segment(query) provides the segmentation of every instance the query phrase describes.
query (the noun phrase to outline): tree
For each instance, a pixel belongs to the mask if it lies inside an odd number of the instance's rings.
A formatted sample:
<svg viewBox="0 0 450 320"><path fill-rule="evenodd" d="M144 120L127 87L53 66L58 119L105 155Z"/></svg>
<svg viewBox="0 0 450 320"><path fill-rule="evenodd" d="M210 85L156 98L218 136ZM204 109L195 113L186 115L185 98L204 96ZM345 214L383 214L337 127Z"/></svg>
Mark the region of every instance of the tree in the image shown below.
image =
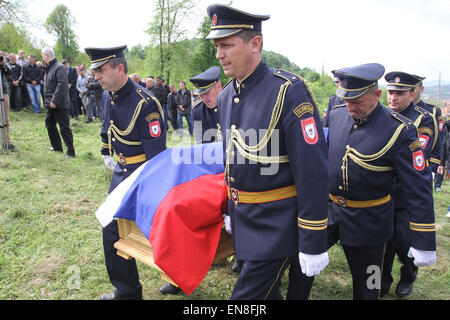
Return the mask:
<svg viewBox="0 0 450 320"><path fill-rule="evenodd" d="M13 22L18 23L26 22L26 16L24 12L22 10L24 6L21 0L0 0L0 24Z"/></svg>
<svg viewBox="0 0 450 320"><path fill-rule="evenodd" d="M75 23L75 19L72 16L69 9L64 5L61 4L56 6L55 8L46 20L45 25L46 30L50 33L55 35L57 40L54 49L56 54L58 58L64 58L70 61L74 61L77 57L79 53L78 45L74 31L73 32L72 27Z"/></svg>
<svg viewBox="0 0 450 320"><path fill-rule="evenodd" d="M159 74L165 77L166 81L170 81L171 62L175 49L174 45L182 39L186 31L181 28L181 23L189 16L194 5L194 0L155 0L155 5L154 16L147 33L151 36L152 42L159 50Z"/></svg>
<svg viewBox="0 0 450 320"><path fill-rule="evenodd" d="M11 23L4 23L0 29L0 48L4 51L10 53L16 53L20 50L24 50L26 54L31 54L35 55L38 60L41 56L39 46L33 43L29 35L23 27L19 27Z"/></svg>

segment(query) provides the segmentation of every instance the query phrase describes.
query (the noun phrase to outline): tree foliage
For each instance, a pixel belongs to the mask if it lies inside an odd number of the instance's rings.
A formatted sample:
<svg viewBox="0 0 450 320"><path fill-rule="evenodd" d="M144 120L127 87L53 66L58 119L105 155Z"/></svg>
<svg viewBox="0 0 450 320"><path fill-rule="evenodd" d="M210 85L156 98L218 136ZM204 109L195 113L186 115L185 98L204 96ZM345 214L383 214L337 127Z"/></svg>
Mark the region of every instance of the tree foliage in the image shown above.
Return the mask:
<svg viewBox="0 0 450 320"><path fill-rule="evenodd" d="M159 74L166 78L169 82L173 65L172 60L177 49L177 43L183 40L186 31L181 27L183 22L192 12L194 4L194 0L154 0L155 6L154 15L147 32L151 37L151 41L154 46L158 48L159 54Z"/></svg>
<svg viewBox="0 0 450 320"><path fill-rule="evenodd" d="M65 5L59 4L55 8L46 20L45 25L46 30L50 33L56 36L56 43L54 47L55 52L56 56L60 59L64 58L70 61L74 61L78 57L79 51L79 47L77 42L76 35L72 28L75 23L75 18L71 14L69 9Z"/></svg>
<svg viewBox="0 0 450 320"><path fill-rule="evenodd" d="M2 51L10 53L18 53L18 51L23 50L28 54L34 54L38 60L41 56L40 50L36 44L34 44L25 28L17 26L12 23L3 23L0 28L0 47Z"/></svg>

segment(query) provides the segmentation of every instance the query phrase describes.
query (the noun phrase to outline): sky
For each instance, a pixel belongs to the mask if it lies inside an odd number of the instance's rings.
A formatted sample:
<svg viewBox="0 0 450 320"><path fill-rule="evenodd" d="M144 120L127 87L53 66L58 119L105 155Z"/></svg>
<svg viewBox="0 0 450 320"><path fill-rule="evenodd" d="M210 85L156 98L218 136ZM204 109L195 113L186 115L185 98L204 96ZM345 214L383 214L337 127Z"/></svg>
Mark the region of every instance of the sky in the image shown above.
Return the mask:
<svg viewBox="0 0 450 320"><path fill-rule="evenodd" d="M428 77L426 81L438 80L440 72L442 82L450 80L450 6L448 0L316 0L312 1L296 0L234 0L232 6L244 11L256 14L268 14L272 17L263 23L264 49L282 54L300 67L307 67L319 72L323 69L329 74L332 70L364 63L376 62L385 66L386 72L395 71L402 71ZM104 47L127 44L129 48L138 44L147 45L151 38L145 31L153 17L154 0L76 0L23 0L27 7L27 11L31 21L43 23L57 4L65 4L77 21L73 28L78 37L80 49L91 46ZM216 3L229 4L230 0L197 0L195 14L191 20L185 22L186 30L190 30L187 37L194 37L209 4ZM35 38L44 40L52 46L56 40L43 29L33 26L27 29Z"/></svg>

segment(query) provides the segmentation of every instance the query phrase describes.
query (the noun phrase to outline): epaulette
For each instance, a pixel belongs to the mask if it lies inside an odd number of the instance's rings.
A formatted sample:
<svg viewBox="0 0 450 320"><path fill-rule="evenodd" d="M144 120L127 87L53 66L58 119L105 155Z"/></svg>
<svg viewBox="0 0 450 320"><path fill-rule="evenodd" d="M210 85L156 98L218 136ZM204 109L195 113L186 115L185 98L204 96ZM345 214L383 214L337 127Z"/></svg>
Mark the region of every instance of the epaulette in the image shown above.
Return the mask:
<svg viewBox="0 0 450 320"><path fill-rule="evenodd" d="M291 72L281 69L276 69L274 72L275 75L284 79L292 83L302 80L304 83L304 79L301 77Z"/></svg>
<svg viewBox="0 0 450 320"><path fill-rule="evenodd" d="M331 110L333 110L339 108L346 107L346 106L345 102L344 104L339 104L332 107Z"/></svg>
<svg viewBox="0 0 450 320"><path fill-rule="evenodd" d="M413 125L413 124L410 119L394 111L391 111L391 114L394 118L402 123L408 128Z"/></svg>
<svg viewBox="0 0 450 320"><path fill-rule="evenodd" d="M200 100L202 99L197 99L199 100L196 100L192 106L192 110L193 109L204 101Z"/></svg>
<svg viewBox="0 0 450 320"><path fill-rule="evenodd" d="M158 109L160 113L164 120L164 115L161 104L160 103L157 98L152 95L149 91L143 88L139 88L135 91L144 99L145 103L149 103L153 100L157 106Z"/></svg>
<svg viewBox="0 0 450 320"><path fill-rule="evenodd" d="M138 88L137 90L136 88L136 93L142 97L147 103L152 100L157 100L149 91L142 88Z"/></svg>
<svg viewBox="0 0 450 320"><path fill-rule="evenodd" d="M422 114L422 115L427 116L432 116L432 114L423 108L419 106L416 105L415 108L415 110Z"/></svg>

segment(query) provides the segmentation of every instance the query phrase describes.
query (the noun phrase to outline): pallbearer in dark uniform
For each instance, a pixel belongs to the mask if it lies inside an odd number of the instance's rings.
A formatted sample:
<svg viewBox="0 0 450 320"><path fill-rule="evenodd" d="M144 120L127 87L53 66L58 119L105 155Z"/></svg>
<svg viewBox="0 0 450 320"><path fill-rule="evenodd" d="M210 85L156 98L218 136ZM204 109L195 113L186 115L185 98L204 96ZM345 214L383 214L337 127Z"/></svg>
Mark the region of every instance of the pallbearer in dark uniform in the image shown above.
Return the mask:
<svg viewBox="0 0 450 320"><path fill-rule="evenodd" d="M102 143L101 154L103 155L106 167L113 171L109 192L113 191L116 186L130 175L142 164L162 151L166 149L166 135L162 109L157 99L148 91L132 81L128 76L127 63L122 52L127 46L122 46L114 48L85 48L92 61L90 68L95 72L95 78L105 90L110 92L104 105L104 120L101 133ZM113 293L103 295L99 298L103 300L126 299L142 299L142 291L135 260L126 260L117 255L117 251L113 244L119 240L117 221L115 220L103 229L103 242L106 266L111 282L116 289ZM117 158L117 163L112 159Z"/></svg>
<svg viewBox="0 0 450 320"><path fill-rule="evenodd" d="M425 77L414 75L413 76L420 79L415 88L414 104L422 108L432 114L435 119L436 123L435 142L433 148L432 146L431 154L429 159L432 172L435 175L440 164L440 159L443 135L443 131L445 120L439 107L425 102L421 99L421 95L424 90L423 81ZM438 184L436 180L436 185Z"/></svg>
<svg viewBox="0 0 450 320"><path fill-rule="evenodd" d="M286 71L270 69L261 59L262 39L261 27L262 21L270 19L268 15L249 14L224 5L210 5L207 11L212 22L211 31L206 39L213 39L217 52L216 57L220 62L226 75L234 79L222 91L218 100L226 166L225 178L228 189L228 210L231 220L232 237L237 259L244 261L240 275L233 290L231 299L282 299L279 288L282 275L292 261L302 266L302 272L309 276L320 273L328 263L328 255L326 251L326 234L327 222L326 211L328 187L326 170L327 152L320 116L313 95L301 77Z"/></svg>
<svg viewBox="0 0 450 320"><path fill-rule="evenodd" d="M349 265L353 280L353 299L378 299L385 244L392 238L394 229L394 203L392 196L396 182L404 187L411 238L409 253L414 259L415 265L429 265L435 263L435 228L432 191L430 181L431 177L414 123L407 118L382 106L379 101L382 92L378 88L377 81L384 73L384 66L377 64L367 64L336 70L335 74L341 81L336 95L343 99L346 105L332 110L329 115L329 163L330 199L328 211L329 226L328 240L330 246L340 240Z"/></svg>
<svg viewBox="0 0 450 320"><path fill-rule="evenodd" d="M194 85L194 93L200 97L200 102L193 107L192 114L194 122L194 135L197 143L207 143L221 140L220 125L219 117L220 113L217 107L217 98L222 89L221 83L219 79L221 74L221 70L219 66L215 66L198 75L189 79Z"/></svg>
<svg viewBox="0 0 450 320"><path fill-rule="evenodd" d="M394 234L393 238L387 243L383 265L382 285L381 296L387 293L393 281L391 274L392 267L395 255L396 253L402 263L400 280L397 285L395 290L395 294L400 297L405 297L411 294L418 269L412 257L408 257L408 252L411 245L411 233L410 228L415 229L421 229L420 226L410 226L410 219L412 212L419 209L408 206L408 197L414 196L408 194L404 185L401 181L397 181L393 195L394 205L395 205ZM388 95L389 108L393 111L397 112L411 121L417 129L425 161L424 165L427 171L431 171L428 165L432 150L434 148L437 138L436 134L438 130L435 119L429 112L413 103L414 99L416 86L421 79L419 77L403 72L391 72L385 75L385 79L388 83L387 89ZM431 215L427 220L434 220L434 212L426 211ZM427 183L432 189L432 179L430 175Z"/></svg>

